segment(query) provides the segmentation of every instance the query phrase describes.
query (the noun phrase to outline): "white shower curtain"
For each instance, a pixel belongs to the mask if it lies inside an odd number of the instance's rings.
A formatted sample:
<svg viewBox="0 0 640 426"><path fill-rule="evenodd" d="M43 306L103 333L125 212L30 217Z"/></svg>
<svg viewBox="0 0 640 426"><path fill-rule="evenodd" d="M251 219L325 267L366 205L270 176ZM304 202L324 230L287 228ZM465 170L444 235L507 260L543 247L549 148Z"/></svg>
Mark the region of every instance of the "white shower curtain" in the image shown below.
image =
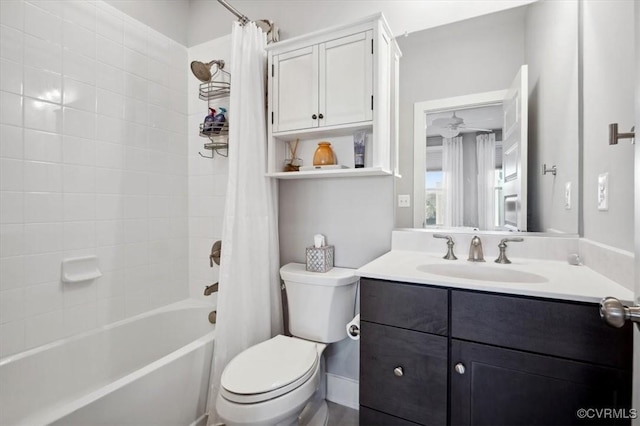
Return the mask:
<svg viewBox="0 0 640 426"><path fill-rule="evenodd" d="M231 68L232 83L230 101L229 173L222 236L222 248L217 305L217 321L208 405L208 426L220 422L214 408L220 384L220 378L225 366L235 355L252 346L282 332L282 324L279 270L279 251L277 221L277 187L274 181L266 177L266 124L265 117L266 35L252 22L242 26L235 22L232 31Z"/></svg>
<svg viewBox="0 0 640 426"><path fill-rule="evenodd" d="M448 227L453 226L463 226L464 189L463 164L463 154L462 137L457 137L453 138L443 138L443 159L442 164L445 205L444 226Z"/></svg>
<svg viewBox="0 0 640 426"><path fill-rule="evenodd" d="M491 230L495 229L495 147L495 133L477 135L476 140L477 176L478 225L481 230Z"/></svg>

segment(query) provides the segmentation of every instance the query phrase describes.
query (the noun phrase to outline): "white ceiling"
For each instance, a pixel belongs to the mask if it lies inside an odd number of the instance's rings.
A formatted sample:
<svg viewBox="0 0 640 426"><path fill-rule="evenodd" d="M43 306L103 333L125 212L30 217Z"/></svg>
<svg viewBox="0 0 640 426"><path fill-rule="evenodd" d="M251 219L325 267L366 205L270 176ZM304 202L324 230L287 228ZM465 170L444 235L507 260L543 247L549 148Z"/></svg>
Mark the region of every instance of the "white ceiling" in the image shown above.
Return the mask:
<svg viewBox="0 0 640 426"><path fill-rule="evenodd" d="M298 35L344 23L379 12L384 13L394 35L400 35L438 26L531 3L536 0L228 0L232 6L251 19L271 19L280 27L281 39L291 38ZM189 47L229 34L235 17L215 0L189 0Z"/></svg>

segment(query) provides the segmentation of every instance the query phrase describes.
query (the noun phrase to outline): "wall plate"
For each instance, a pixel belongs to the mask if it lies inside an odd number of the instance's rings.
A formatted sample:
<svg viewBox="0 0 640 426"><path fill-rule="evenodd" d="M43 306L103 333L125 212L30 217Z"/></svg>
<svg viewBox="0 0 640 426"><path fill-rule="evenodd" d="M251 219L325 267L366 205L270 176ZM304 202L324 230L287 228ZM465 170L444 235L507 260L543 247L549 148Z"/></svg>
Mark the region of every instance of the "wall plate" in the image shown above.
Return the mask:
<svg viewBox="0 0 640 426"><path fill-rule="evenodd" d="M408 194L399 194L398 197L398 207L409 207L411 206L410 195Z"/></svg>
<svg viewBox="0 0 640 426"><path fill-rule="evenodd" d="M598 210L603 211L608 211L608 198L609 194L608 183L608 177L609 173L603 173L598 176L598 189L597 202Z"/></svg>
<svg viewBox="0 0 640 426"><path fill-rule="evenodd" d="M571 182L566 182L565 187L565 207L564 205L565 210L571 210Z"/></svg>

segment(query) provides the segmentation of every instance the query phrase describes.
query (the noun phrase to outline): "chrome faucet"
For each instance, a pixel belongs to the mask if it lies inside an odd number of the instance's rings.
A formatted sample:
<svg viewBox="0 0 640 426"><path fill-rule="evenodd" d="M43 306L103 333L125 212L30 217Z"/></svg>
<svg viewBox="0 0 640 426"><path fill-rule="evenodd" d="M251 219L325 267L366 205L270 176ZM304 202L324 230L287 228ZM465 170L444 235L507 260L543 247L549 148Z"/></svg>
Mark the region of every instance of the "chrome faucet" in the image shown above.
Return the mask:
<svg viewBox="0 0 640 426"><path fill-rule="evenodd" d="M482 242L478 236L474 236L471 241L469 252L469 256L467 260L473 262L485 262L483 254Z"/></svg>
<svg viewBox="0 0 640 426"><path fill-rule="evenodd" d="M457 258L454 253L453 250L454 243L452 237L447 235L441 234L433 234L433 237L436 238L447 239L447 244L448 250L446 254L446 255L442 257L447 260L457 260Z"/></svg>
<svg viewBox="0 0 640 426"><path fill-rule="evenodd" d="M499 257L495 261L496 263L505 264L510 264L511 262L506 255L507 242L521 242L525 240L521 237L514 237L510 238L505 238L501 240L498 246L499 250Z"/></svg>

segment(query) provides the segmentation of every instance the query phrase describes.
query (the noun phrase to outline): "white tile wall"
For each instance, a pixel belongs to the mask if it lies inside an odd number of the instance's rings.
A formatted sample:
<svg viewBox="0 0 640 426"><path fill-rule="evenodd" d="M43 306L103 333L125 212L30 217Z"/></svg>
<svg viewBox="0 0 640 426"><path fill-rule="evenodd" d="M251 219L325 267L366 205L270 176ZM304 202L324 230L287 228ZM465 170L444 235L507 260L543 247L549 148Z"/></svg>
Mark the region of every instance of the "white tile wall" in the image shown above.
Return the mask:
<svg viewBox="0 0 640 426"><path fill-rule="evenodd" d="M0 357L17 352L102 325L188 296L188 195L187 105L186 100L188 64L187 49L99 0L1 0L0 11ZM62 258L96 253L104 276L95 282L73 285L60 283L60 267Z"/></svg>
<svg viewBox="0 0 640 426"><path fill-rule="evenodd" d="M207 297L203 296L204 287L218 281L218 266L214 264L213 269L209 265L209 256L212 245L216 240L221 240L228 172L228 159L217 154L211 159L202 158L197 152L210 156L212 151L203 150L203 144L209 140L199 137L197 130L199 125L207 114L207 102L198 99L199 82L193 75L188 74L188 96L189 174L189 276L190 296L216 303L216 295ZM230 67L230 35L189 48L189 61L197 60L206 62L216 59L223 59L226 63L226 67ZM214 101L216 105L228 108L229 98ZM187 98L180 98L178 104L185 105ZM171 99L177 91L168 91Z"/></svg>

